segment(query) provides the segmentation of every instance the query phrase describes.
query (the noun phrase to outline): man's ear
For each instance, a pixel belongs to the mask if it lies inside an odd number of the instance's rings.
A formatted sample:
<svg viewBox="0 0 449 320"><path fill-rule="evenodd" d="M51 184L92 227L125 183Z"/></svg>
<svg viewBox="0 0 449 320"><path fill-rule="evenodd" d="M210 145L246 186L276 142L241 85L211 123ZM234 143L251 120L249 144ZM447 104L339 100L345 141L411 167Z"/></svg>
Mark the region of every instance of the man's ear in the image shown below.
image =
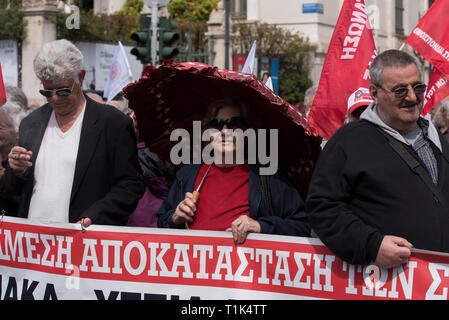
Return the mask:
<svg viewBox="0 0 449 320"><path fill-rule="evenodd" d="M86 72L86 70L82 69L78 75L78 79L80 84L82 85Z"/></svg>
<svg viewBox="0 0 449 320"><path fill-rule="evenodd" d="M378 87L373 84L370 84L369 89L371 97L372 97L376 104L377 106L378 92Z"/></svg>

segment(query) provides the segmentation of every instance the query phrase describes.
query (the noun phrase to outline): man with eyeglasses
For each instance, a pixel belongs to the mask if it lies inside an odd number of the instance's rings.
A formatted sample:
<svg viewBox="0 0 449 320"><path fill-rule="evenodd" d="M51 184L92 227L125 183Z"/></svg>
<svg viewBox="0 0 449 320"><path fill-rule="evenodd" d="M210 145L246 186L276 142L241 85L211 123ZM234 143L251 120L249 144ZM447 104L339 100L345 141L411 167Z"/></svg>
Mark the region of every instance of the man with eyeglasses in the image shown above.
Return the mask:
<svg viewBox="0 0 449 320"><path fill-rule="evenodd" d="M377 56L370 65L370 92L374 102L362 113L360 121L350 123L340 128L328 142L319 159L312 179L306 204L312 228L326 245L343 260L355 264L375 263L382 268L396 267L407 262L413 248L449 252L449 145L431 122L420 116L423 106L426 85L422 81L422 74L418 62L407 53L397 50L388 50Z"/></svg>
<svg viewBox="0 0 449 320"><path fill-rule="evenodd" d="M19 129L19 138L18 145L12 148L8 156L8 164L3 179L4 186L9 192L22 196L17 216L39 222L64 222L79 223L83 229L91 224L125 225L129 216L133 211L145 188L138 161L132 119L114 108L96 102L82 93L82 83L85 75L82 53L68 40L58 40L44 44L34 60L35 73L42 83L42 88L38 91L46 98L48 103L39 108L23 119Z"/></svg>

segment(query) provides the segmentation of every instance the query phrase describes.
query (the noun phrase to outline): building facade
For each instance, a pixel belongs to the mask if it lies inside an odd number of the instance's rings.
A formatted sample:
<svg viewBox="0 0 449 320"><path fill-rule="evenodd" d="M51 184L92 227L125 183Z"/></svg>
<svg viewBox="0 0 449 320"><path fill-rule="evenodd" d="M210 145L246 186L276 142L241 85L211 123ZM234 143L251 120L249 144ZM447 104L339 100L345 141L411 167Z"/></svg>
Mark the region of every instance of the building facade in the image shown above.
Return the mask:
<svg viewBox="0 0 449 320"><path fill-rule="evenodd" d="M312 61L313 65L309 76L315 84L318 84L328 47L344 0L282 0L282 2L270 0L231 0L231 9L234 10L233 17L245 19L249 22L256 21L277 25L295 32L308 39L315 49L312 55ZM404 41L434 1L398 0L365 0L366 7L373 33L374 39L378 53L390 49L398 49L403 45ZM404 50L411 50L409 47Z"/></svg>
<svg viewBox="0 0 449 320"><path fill-rule="evenodd" d="M308 39L315 49L311 54L311 65L309 77L314 84L318 84L328 47L344 0L230 0L231 21L263 22L288 29ZM433 0L365 0L376 46L378 52L393 48L399 48L403 45L404 41L433 2ZM27 24L27 38L23 42L21 48L21 73L28 77L21 77L21 86L31 98L36 99L42 98L37 94L40 83L34 75L32 64L34 56L43 44L56 38L56 32L55 27L51 20L44 17L53 15L74 3L74 0L23 0L23 7ZM214 60L212 64L221 68L225 68L225 32L224 23L225 12L222 0L210 18L208 35L213 41ZM92 9L97 13L111 14L121 9L126 0L83 0L79 3L83 9ZM12 81L17 82L18 66L10 72ZM149 8L144 5L144 11L149 13ZM232 68L232 55L229 51L230 62ZM428 70L429 64L423 60L424 65ZM413 52L410 47L405 46L405 50ZM165 9L164 15L168 14ZM144 3L151 3L147 0Z"/></svg>

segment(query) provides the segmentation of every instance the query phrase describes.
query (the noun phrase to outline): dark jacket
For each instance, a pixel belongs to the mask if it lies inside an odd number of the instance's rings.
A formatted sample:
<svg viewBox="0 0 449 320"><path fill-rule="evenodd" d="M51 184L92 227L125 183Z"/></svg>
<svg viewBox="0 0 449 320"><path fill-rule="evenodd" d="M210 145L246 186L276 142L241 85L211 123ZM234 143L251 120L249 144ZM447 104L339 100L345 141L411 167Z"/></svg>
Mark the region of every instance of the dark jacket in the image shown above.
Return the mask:
<svg viewBox="0 0 449 320"><path fill-rule="evenodd" d="M375 260L384 235L392 235L405 238L416 248L449 252L449 210L434 198L433 194L423 181L392 148L377 126L365 120L361 120L346 125L339 129L326 145L321 154L313 175L307 198L306 207L312 227L324 243L343 260L356 264L367 264ZM438 163L439 172L438 187L449 204L449 144L440 136L443 153L430 141ZM421 161L415 151L410 146L403 144L420 163Z"/></svg>
<svg viewBox="0 0 449 320"><path fill-rule="evenodd" d="M261 233L289 235L296 236L310 236L310 229L304 209L304 202L297 191L288 180L286 176L279 172L269 178L269 187L271 194L271 201L274 214L270 215L264 200L261 185L258 166L254 165L250 165L249 180L249 189L248 196L250 217L258 221L261 227ZM157 213L159 227L174 228L185 228L184 224L178 225L173 224L172 220L172 216L177 206L185 197L185 193L193 191L195 180L202 165L187 165L178 171L176 179L169 192L168 196L159 209Z"/></svg>
<svg viewBox="0 0 449 320"><path fill-rule="evenodd" d="M18 206L20 199L20 197L11 193L5 191L2 184L1 184L0 189L0 215L4 214L7 215L17 215ZM6 158L5 160L1 161L1 166L6 169L8 161Z"/></svg>
<svg viewBox="0 0 449 320"><path fill-rule="evenodd" d="M82 126L71 196L69 212L69 222L75 223L82 217L90 217L95 224L124 225L136 206L145 189L142 172L138 162L135 136L133 128L132 119L110 106L100 104L86 97L87 103ZM52 110L48 103L33 112L22 120L19 130L19 145L33 152L31 160L33 164L24 177L17 177L8 166L5 172L3 183L9 192L20 194L21 199L18 213L19 217L27 218L34 182L34 166L40 147Z"/></svg>

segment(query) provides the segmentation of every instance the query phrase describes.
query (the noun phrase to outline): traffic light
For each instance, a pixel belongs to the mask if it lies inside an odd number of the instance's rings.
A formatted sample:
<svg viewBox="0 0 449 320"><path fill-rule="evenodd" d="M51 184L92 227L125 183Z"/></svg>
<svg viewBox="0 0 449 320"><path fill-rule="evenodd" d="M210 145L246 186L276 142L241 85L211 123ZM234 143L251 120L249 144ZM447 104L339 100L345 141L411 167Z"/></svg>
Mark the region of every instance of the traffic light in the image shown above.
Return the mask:
<svg viewBox="0 0 449 320"><path fill-rule="evenodd" d="M151 20L150 16L144 15L140 15L140 31L136 32L131 35L131 39L137 42L136 47L132 48L130 52L133 55L144 64L150 63L151 59L151 37L150 28Z"/></svg>
<svg viewBox="0 0 449 320"><path fill-rule="evenodd" d="M161 64L165 60L169 59L173 59L179 52L176 46L176 44L179 39L179 34L172 32L179 26L175 22L169 19L164 17L160 17L159 24L159 60Z"/></svg>

